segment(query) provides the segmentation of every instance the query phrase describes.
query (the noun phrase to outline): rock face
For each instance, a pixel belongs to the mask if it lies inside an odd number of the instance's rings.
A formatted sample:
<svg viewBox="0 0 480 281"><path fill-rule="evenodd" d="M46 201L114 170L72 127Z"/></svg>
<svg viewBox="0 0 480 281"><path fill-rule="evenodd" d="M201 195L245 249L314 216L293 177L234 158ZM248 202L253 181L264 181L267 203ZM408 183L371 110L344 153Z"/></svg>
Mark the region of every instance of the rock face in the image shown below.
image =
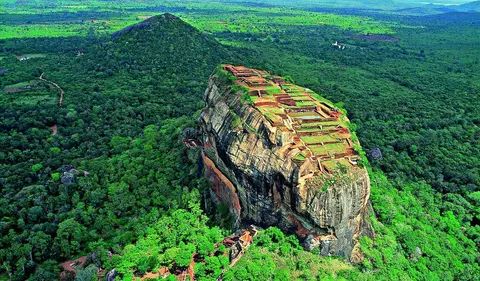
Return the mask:
<svg viewBox="0 0 480 281"><path fill-rule="evenodd" d="M307 249L319 248L321 255L341 255L350 257L353 250L352 261L358 262L362 255L357 244L360 235L374 235L369 222L367 206L370 190L369 174L361 166L360 147L348 129L349 121L341 110L308 89L304 89L266 72L247 68L222 65L211 75L205 95L206 104L199 121L203 139L203 156L206 177L211 182L213 196L220 202L227 205L236 219L239 226L242 221L263 226L277 226L285 231L297 234L303 241Z"/></svg>

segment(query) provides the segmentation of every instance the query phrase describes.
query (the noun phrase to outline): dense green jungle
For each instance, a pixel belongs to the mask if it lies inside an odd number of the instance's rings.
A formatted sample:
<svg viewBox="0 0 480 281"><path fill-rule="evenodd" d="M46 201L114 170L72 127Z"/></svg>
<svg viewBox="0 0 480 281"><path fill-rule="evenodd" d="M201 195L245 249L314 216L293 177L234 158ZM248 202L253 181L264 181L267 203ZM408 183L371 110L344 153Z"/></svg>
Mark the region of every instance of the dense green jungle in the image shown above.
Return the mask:
<svg viewBox="0 0 480 281"><path fill-rule="evenodd" d="M148 274L167 266L172 272L187 268L194 253L204 260L194 266L196 280L271 280L480 280L480 14L473 2L467 12L453 9L398 7L388 9L387 1L368 1L368 9L341 0L323 6L312 1L266 1L101 1L23 1L3 0L0 9L0 143L0 280L148 280ZM232 218L226 206L211 204L208 182L202 176L199 151L186 148L183 141L186 128L196 128L209 76L220 63L249 66L285 76L345 108L369 161L366 165L371 179L370 216L376 239L362 237L363 263L352 264L343 256L325 257L305 250L296 236L273 227L263 229L240 260L231 267L226 256L218 254L217 244L234 231ZM62 263L87 256L86 264L73 275L63 272ZM181 280L172 274L165 278L154 276L150 280ZM108 274L113 268L117 274L113 279ZM382 2L382 7L374 10L375 2Z"/></svg>

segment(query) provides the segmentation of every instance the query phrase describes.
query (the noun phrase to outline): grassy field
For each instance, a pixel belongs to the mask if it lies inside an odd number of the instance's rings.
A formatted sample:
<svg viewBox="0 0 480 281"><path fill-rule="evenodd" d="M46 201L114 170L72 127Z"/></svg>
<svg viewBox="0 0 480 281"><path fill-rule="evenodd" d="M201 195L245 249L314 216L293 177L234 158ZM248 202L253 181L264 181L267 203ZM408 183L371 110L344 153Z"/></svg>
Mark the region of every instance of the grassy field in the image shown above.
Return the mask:
<svg viewBox="0 0 480 281"><path fill-rule="evenodd" d="M333 141L331 140L339 137L337 133L333 133L335 134L324 135L316 136L302 136L301 138L306 144L310 144L324 142L326 142Z"/></svg>
<svg viewBox="0 0 480 281"><path fill-rule="evenodd" d="M16 102L22 101L22 103L32 104L36 103L36 100L40 100L44 101L44 98L50 99L51 97L53 100L57 99L56 94L54 94L54 89L45 88L45 83L39 80L31 80L29 81L24 81L17 83L4 86L3 92L5 93L4 98L8 98L11 102L15 101Z"/></svg>
<svg viewBox="0 0 480 281"><path fill-rule="evenodd" d="M32 24L10 25L0 25L0 39L17 38L48 37L85 36L91 34L109 34L140 21L135 17L128 16L124 18L116 18L106 21L88 21L81 23L76 22L58 23L44 23Z"/></svg>
<svg viewBox="0 0 480 281"><path fill-rule="evenodd" d="M347 144L342 142L342 143L331 144L321 145L315 145L309 146L315 155L318 155L328 153L336 154L337 153L343 153L347 150L348 146Z"/></svg>
<svg viewBox="0 0 480 281"><path fill-rule="evenodd" d="M5 89L12 89L24 87L29 85L31 83L27 81L23 81L25 82L22 82L10 85L5 86Z"/></svg>
<svg viewBox="0 0 480 281"><path fill-rule="evenodd" d="M162 5L132 1L122 2L121 10L116 4L99 1L65 1L56 4L52 3L46 7L35 1L16 5L14 1L4 1L4 9L0 11L4 20L0 26L0 39L38 37L50 37L83 36L94 34L109 34L151 16L166 12L173 13L202 31L215 34L223 32L242 33L265 35L266 40L270 33L280 31L286 27L305 26L319 26L323 25L334 26L360 34L393 34L396 24L388 22L375 20L369 17L313 12L290 8L281 8L250 6L247 4L225 5L195 1L180 3L173 1L162 1ZM242 43L225 41L226 44L237 45Z"/></svg>
<svg viewBox="0 0 480 281"><path fill-rule="evenodd" d="M329 25L338 27L344 29L348 29L361 34L390 34L394 33L391 24L381 22L365 17L340 15L325 13L317 13L294 10L286 11L282 9L275 9L270 8L266 9L257 9L255 14L235 14L232 18L232 14L216 15L209 16L201 15L196 16L190 15L185 15L185 20L194 26L203 31L211 33L222 32L251 33L268 33L272 31L277 31L287 26L312 26Z"/></svg>
<svg viewBox="0 0 480 281"><path fill-rule="evenodd" d="M38 81L28 81L6 86L5 86L3 95L0 95L0 102L7 102L13 105L24 105L28 106L37 105L54 105L58 102L58 98L53 89L51 90L45 89L41 87L38 87ZM33 88L24 88L27 86L31 86Z"/></svg>
<svg viewBox="0 0 480 281"><path fill-rule="evenodd" d="M48 96L36 95L34 96L22 96L14 99L12 102L13 105L24 105L28 106L37 105L55 105L56 103L56 98L54 97Z"/></svg>
<svg viewBox="0 0 480 281"><path fill-rule="evenodd" d="M27 90L24 88L26 87L33 84L32 81L23 81L25 82L20 82L15 84L7 85L4 88L4 92L7 94L9 94L23 91Z"/></svg>

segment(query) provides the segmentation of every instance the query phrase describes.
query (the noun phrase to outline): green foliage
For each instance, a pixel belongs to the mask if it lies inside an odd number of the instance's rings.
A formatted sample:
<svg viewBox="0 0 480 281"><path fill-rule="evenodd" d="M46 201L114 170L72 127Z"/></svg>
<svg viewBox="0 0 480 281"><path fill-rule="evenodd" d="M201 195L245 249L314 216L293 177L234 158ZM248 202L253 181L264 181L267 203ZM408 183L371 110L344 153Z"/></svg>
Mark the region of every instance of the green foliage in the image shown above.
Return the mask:
<svg viewBox="0 0 480 281"><path fill-rule="evenodd" d="M241 126L242 125L242 121L240 117L241 116L238 116L235 112L231 111L230 112L233 117L233 120L231 124L232 128L236 128Z"/></svg>
<svg viewBox="0 0 480 281"><path fill-rule="evenodd" d="M202 276L212 278L214 273L220 271L229 263L224 261L220 263L219 259L208 256L214 252L213 245L222 240L224 234L217 228L210 228L206 226L207 219L199 210L198 203L190 204L191 211L181 210L173 211L171 214L162 216L157 222L148 227L145 232L145 236L141 237L135 244L128 245L124 248L123 253L114 256L108 264L108 268L116 268L122 278L136 274L143 274L149 271L154 271L165 266L178 268L185 268L189 266L194 253L198 253L205 257ZM209 270L212 268L216 268L216 270Z"/></svg>
<svg viewBox="0 0 480 281"><path fill-rule="evenodd" d="M247 104L252 105L253 103L252 97L249 96L251 95L247 92L243 93L240 99L240 100L243 104Z"/></svg>
<svg viewBox="0 0 480 281"><path fill-rule="evenodd" d="M249 93L247 92L249 91L244 91L244 92L241 96L241 100L242 104L246 104L253 105L253 101ZM239 87L241 87L240 85Z"/></svg>
<svg viewBox="0 0 480 281"><path fill-rule="evenodd" d="M43 167L43 165L39 163L32 165L31 170L35 173L42 169Z"/></svg>
<svg viewBox="0 0 480 281"><path fill-rule="evenodd" d="M354 270L351 266L339 260L319 256L319 255L304 251L296 237L292 236L287 236L277 228L271 227L263 231L261 231L240 261L232 268L227 271L224 276L223 280L323 280L328 277L337 276L338 273L344 271L349 272Z"/></svg>
<svg viewBox="0 0 480 281"><path fill-rule="evenodd" d="M464 230L452 211L441 212L439 208L442 204L440 197L436 196L432 189L424 183L419 183L404 185L401 190L395 189L383 174L376 172L371 172L373 183L371 198L377 217L373 219L373 226L377 234L374 242L365 236L362 241L362 250L366 257L363 267L368 271L375 271L374 276L378 279L417 280L477 280L480 276L480 268L474 260L479 257L475 243L468 239Z"/></svg>
<svg viewBox="0 0 480 281"><path fill-rule="evenodd" d="M58 226L57 234L55 240L55 246L59 248L61 254L63 258L68 258L80 252L83 247L84 243L86 240L86 228L74 219L70 218L60 223Z"/></svg>
<svg viewBox="0 0 480 281"><path fill-rule="evenodd" d="M60 85L65 91L63 106L58 108L58 90L21 92L13 96L0 95L2 111L2 147L0 168L1 172L0 229L0 260L5 261L15 279L23 280L34 275L33 270L24 270L32 261L39 264L47 260L63 261L106 248L116 253L145 233L146 225L152 224L168 212L186 207L190 199L203 197L192 189L199 186L196 163L190 162L180 138L183 127L195 127L194 113L203 106L202 97L210 71L229 55L223 47L177 19L161 17L151 22L158 33L153 41L139 29L113 38L34 39L39 43L26 44L23 40L16 47L25 48L21 53L36 53L26 50L36 46L56 55L20 61L12 55L2 60L2 68L8 68L8 74L1 79L2 86L22 81L37 80L42 71L49 80ZM74 185L66 186L59 180L63 165L72 165L80 172ZM21 104L14 101L18 99L32 100L36 94L51 97L54 102ZM58 134L52 135L52 124L58 124ZM77 51L81 50L86 54L75 58ZM209 251L209 246L203 244L202 251Z"/></svg>
<svg viewBox="0 0 480 281"><path fill-rule="evenodd" d="M60 180L61 177L59 173L53 173L52 172L51 177L53 181L57 181Z"/></svg>
<svg viewBox="0 0 480 281"><path fill-rule="evenodd" d="M61 151L61 149L57 147L51 147L49 150L54 153L60 153Z"/></svg>
<svg viewBox="0 0 480 281"><path fill-rule="evenodd" d="M229 72L224 70L221 64L219 64L216 68L215 74L222 80L225 82L223 83L233 83L236 81L236 77L232 74Z"/></svg>
<svg viewBox="0 0 480 281"><path fill-rule="evenodd" d="M94 281L98 280L97 274L97 270L98 270L94 265L90 265L84 269L77 270L76 273L75 277L75 281Z"/></svg>
<svg viewBox="0 0 480 281"><path fill-rule="evenodd" d="M293 78L289 75L285 75L284 77L283 75L283 79L288 82L294 84L296 84Z"/></svg>
<svg viewBox="0 0 480 281"><path fill-rule="evenodd" d="M373 182L372 199L377 217L373 217L373 225L377 235L375 241L363 236L361 243L365 258L360 269L355 269L338 261L304 252L292 236L290 241L279 229L270 228L260 233L241 261L225 274L225 280L271 280L288 271L290 275L287 280L292 280L310 278L314 280L320 276L326 280L397 280L478 280L479 268L475 261L476 245L469 240L456 217L449 211L441 215L438 207L442 204L431 188L424 184L409 184L400 191L392 187L388 180L379 172L371 172Z"/></svg>
<svg viewBox="0 0 480 281"><path fill-rule="evenodd" d="M128 146L132 139L130 138L118 136L113 136L111 140L110 141L110 145L115 152L119 153L124 150L128 149Z"/></svg>
<svg viewBox="0 0 480 281"><path fill-rule="evenodd" d="M73 1L44 4L40 1L24 1L20 4L8 0L0 29L1 38L47 36L51 38L1 40L1 88L26 87L25 81L37 81L42 72L65 89L65 107L58 107L58 90L45 88L0 95L2 126L0 160L0 248L1 272L12 273L12 280L57 280L59 273L58 262L92 252L96 253L102 265L117 267L125 279L162 265L171 266L174 260L185 266L192 249L205 256L206 264L196 264L196 277L205 280L215 278L228 262L223 256L208 256L219 231L193 219L201 217L188 202L198 202L204 185L197 180L197 166L189 161L179 139L183 127L195 125L195 113L204 105L202 97L210 71L221 62L241 64L287 75L331 100L344 103L350 118L357 126L358 138L367 152L376 147L381 149L384 159L372 161L372 201L377 218L372 220L378 235L374 241L365 238L361 243L366 258L358 270L337 259L320 257L297 248L298 243L270 229L261 234L242 260L225 275L226 280L374 280L477 280L480 242L479 147L479 73L478 24L473 13L413 18L363 11L361 15L338 14L255 6L251 3L223 5L191 2L162 4L133 1L122 1L122 14L116 14L118 4L107 1L90 1L82 7L65 5ZM166 17L154 19L148 29L136 28L114 38L100 36L141 20L138 15L158 13L159 8L173 12L232 47L225 46L176 19ZM66 187L59 181L61 166L70 164L89 175L77 177L77 184ZM396 42L381 41L360 33L393 33L402 40ZM157 228L157 223L167 224L178 237ZM360 164L368 166L366 153L356 146L362 157ZM336 41L347 44L345 51L330 45ZM93 270L88 268L79 274L89 279ZM250 96L241 95L242 103L251 104ZM50 127L58 124L58 134L53 136ZM31 60L19 61L23 54L30 54ZM54 38L81 34L86 37ZM192 234L196 240L185 237L183 233ZM257 132L246 123L246 129ZM110 261L108 251L115 253Z"/></svg>

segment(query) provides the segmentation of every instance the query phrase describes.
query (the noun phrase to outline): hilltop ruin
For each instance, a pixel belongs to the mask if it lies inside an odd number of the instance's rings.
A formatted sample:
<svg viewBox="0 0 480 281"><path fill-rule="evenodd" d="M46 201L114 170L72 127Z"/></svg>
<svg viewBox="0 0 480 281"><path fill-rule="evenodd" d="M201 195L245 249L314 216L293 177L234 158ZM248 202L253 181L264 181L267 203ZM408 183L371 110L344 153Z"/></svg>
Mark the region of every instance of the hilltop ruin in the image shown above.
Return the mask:
<svg viewBox="0 0 480 281"><path fill-rule="evenodd" d="M201 115L200 125L203 136L202 156L205 167L205 173L211 184L213 197L218 201L229 206L239 226L243 220L263 226L277 225L286 231L296 233L305 243L306 248L311 249L318 247L323 255L339 254L349 256L356 246L359 236L365 231L374 235L369 225L365 223L370 187L368 174L361 164L360 146L353 133L349 130L350 124L345 111L312 91L266 71L231 65L221 65L211 77L205 96L207 104Z"/></svg>
<svg viewBox="0 0 480 281"><path fill-rule="evenodd" d="M247 90L254 107L260 111L273 128L281 131L281 143L278 143L274 153L283 158L290 157L300 166L300 170L309 171L316 168L325 173L332 173L340 167L353 168L358 166L359 154L354 148L350 132L347 127L348 119L339 109L330 102L322 98L309 89L303 88L285 80L281 77L272 75L265 71L251 69L240 66L225 65L223 69L235 77L235 84Z"/></svg>

